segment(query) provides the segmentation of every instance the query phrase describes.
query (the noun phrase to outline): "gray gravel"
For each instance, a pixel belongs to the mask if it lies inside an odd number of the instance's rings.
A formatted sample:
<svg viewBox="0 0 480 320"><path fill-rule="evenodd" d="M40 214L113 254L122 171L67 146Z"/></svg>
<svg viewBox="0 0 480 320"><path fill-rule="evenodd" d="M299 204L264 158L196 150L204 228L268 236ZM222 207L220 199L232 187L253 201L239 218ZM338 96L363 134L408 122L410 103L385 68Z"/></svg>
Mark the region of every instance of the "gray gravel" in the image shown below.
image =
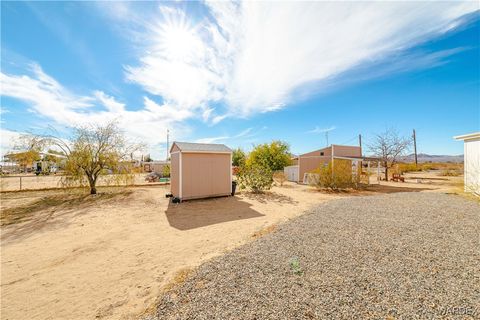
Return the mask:
<svg viewBox="0 0 480 320"><path fill-rule="evenodd" d="M276 232L210 261L198 268L185 284L162 297L155 316L147 319L442 319L480 318L480 204L456 196L434 193L398 193L387 195L349 198L328 202L305 215L283 225ZM291 262L296 256L302 272L294 273Z"/></svg>

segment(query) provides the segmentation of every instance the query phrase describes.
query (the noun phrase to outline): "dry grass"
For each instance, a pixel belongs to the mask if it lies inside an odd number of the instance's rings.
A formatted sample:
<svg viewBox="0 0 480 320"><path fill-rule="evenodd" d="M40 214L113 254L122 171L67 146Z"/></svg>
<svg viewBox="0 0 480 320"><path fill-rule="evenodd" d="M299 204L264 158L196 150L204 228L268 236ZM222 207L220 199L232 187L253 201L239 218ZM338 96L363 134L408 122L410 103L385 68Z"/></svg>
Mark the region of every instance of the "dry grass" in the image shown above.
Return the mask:
<svg viewBox="0 0 480 320"><path fill-rule="evenodd" d="M164 291L170 291L176 288L184 283L192 272L193 272L193 268L186 267L184 268L179 270L175 273L173 277L163 288Z"/></svg>
<svg viewBox="0 0 480 320"><path fill-rule="evenodd" d="M259 231L254 232L251 237L255 239L259 238L276 231L277 227L277 225L275 224L273 224L258 230Z"/></svg>

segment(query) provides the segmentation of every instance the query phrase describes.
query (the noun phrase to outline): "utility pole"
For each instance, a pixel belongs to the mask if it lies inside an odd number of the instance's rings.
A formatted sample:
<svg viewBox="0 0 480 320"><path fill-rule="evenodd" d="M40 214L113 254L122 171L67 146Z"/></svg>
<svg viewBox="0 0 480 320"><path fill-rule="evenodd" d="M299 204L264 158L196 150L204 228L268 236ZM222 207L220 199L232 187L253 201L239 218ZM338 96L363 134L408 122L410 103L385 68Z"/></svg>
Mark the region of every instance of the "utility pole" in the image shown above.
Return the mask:
<svg viewBox="0 0 480 320"><path fill-rule="evenodd" d="M360 133L359 135L359 143L361 154L361 156L363 156L362 147L362 137Z"/></svg>
<svg viewBox="0 0 480 320"><path fill-rule="evenodd" d="M166 157L166 161L168 161L169 157L169 129L167 129L167 144Z"/></svg>
<svg viewBox="0 0 480 320"><path fill-rule="evenodd" d="M414 150L415 163L416 167L418 165L417 152L416 137L416 133L414 128L413 130L413 134Z"/></svg>

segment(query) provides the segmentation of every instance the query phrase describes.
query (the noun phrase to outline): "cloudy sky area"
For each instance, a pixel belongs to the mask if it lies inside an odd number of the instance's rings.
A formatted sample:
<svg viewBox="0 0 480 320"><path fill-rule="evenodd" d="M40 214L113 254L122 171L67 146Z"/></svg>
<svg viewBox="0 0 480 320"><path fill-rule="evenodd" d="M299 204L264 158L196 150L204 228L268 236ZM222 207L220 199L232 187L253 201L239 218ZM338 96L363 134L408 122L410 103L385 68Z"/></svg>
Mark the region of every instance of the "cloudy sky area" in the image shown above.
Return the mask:
<svg viewBox="0 0 480 320"><path fill-rule="evenodd" d="M10 150L15 137L22 132L44 133L51 126L66 136L72 126L116 120L132 139L146 142L154 158L165 158L166 129L170 130L172 140L225 143L230 146L249 149L252 145L276 139L287 140L294 152L300 153L323 147L327 130L330 143L357 144L357 134L362 134L366 141L376 132L395 126L403 135L417 129L420 152L439 154L462 154L462 143L453 141L451 136L480 130L479 56L480 18L478 2L396 3L390 2L355 3L298 2L292 3L158 2L55 2L45 3L1 2L1 153Z"/></svg>

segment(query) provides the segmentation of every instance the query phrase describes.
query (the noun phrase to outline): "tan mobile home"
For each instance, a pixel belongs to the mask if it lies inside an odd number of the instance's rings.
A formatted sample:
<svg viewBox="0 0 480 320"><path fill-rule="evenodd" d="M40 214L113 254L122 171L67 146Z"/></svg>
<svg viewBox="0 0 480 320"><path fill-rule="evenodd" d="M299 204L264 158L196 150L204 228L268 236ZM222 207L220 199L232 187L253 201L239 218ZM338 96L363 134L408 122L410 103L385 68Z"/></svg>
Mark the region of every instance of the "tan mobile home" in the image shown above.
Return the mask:
<svg viewBox="0 0 480 320"><path fill-rule="evenodd" d="M361 158L362 156L361 147L357 146L333 145L329 145L331 146L321 149L303 154L298 157L298 168L299 174L295 177L298 177L298 182L302 182L306 173L310 172L320 167L320 166L328 164L331 161L336 158Z"/></svg>
<svg viewBox="0 0 480 320"><path fill-rule="evenodd" d="M213 197L230 195L232 191L232 150L223 144L211 144L178 142L174 142L170 150L171 158L171 192L174 197L183 200Z"/></svg>

